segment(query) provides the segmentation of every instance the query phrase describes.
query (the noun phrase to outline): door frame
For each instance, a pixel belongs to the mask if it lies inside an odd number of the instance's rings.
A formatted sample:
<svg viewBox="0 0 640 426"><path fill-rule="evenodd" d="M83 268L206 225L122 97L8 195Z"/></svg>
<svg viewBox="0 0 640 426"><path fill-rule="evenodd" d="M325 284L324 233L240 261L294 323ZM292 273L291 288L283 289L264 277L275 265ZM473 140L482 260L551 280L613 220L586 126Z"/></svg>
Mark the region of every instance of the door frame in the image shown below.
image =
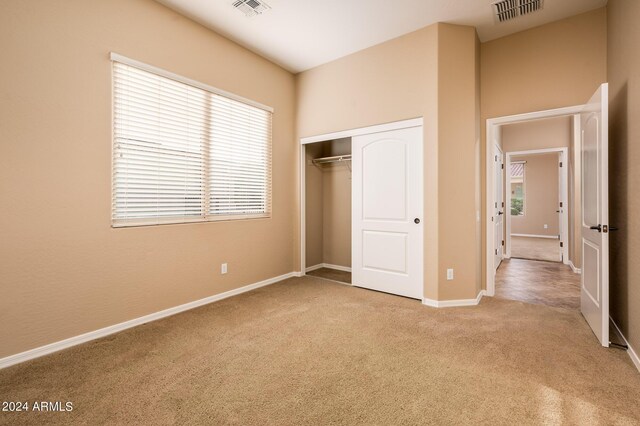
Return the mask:
<svg viewBox="0 0 640 426"><path fill-rule="evenodd" d="M300 236L300 269L298 276L305 276L307 271L306 260L306 145L308 144L363 135L371 134L413 127L423 127L424 120L422 116L405 120L398 121L363 127L305 137L300 138L299 171L300 199L299 210L300 214L299 221L300 226L299 230Z"/></svg>
<svg viewBox="0 0 640 426"><path fill-rule="evenodd" d="M504 196L506 191L505 172L501 170L502 178L502 191L503 195L502 200L504 202L503 211L503 227L502 241L506 241L505 233L506 213L507 200ZM498 155L501 159L506 171L506 164L504 161L504 151L497 141L494 145L493 157L495 158L494 165L495 166ZM500 261L497 267L495 263L497 254L493 255L494 261L492 266L495 272L506 256L505 246L504 248L501 244L498 248L498 252L500 253ZM493 240L496 241L496 234L495 236L496 229L495 224L492 228ZM494 193L494 201L496 191L495 180L493 189ZM498 208L496 205L492 211ZM494 166L494 172L496 170Z"/></svg>
<svg viewBox="0 0 640 426"><path fill-rule="evenodd" d="M564 164L560 171L558 183L560 200L563 204L562 211L559 218L560 240L565 243L561 249L562 257L562 263L569 265L569 254L568 250L569 242L568 224L569 210L568 194L569 190L568 185L568 171L569 167L568 160L568 153L569 151L567 147L530 150L505 152L505 178L510 170L511 161L511 157L551 153L561 153ZM505 240L505 258L511 258L511 220L510 208L511 202L510 179L505 179ZM509 213L506 212L509 208Z"/></svg>
<svg viewBox="0 0 640 426"><path fill-rule="evenodd" d="M493 189L495 185L494 178L495 174L493 156L493 146L500 137L499 127L503 125L519 123L533 120L558 117L563 116L574 116L580 113L585 105L577 105L573 106L526 113L492 118L486 120L485 161L485 236L485 275L487 296L495 296L495 271L493 268L493 257L489 254L494 252L494 239L489 237L493 234L493 213L492 208L494 201ZM574 136L580 133L578 129L574 129Z"/></svg>

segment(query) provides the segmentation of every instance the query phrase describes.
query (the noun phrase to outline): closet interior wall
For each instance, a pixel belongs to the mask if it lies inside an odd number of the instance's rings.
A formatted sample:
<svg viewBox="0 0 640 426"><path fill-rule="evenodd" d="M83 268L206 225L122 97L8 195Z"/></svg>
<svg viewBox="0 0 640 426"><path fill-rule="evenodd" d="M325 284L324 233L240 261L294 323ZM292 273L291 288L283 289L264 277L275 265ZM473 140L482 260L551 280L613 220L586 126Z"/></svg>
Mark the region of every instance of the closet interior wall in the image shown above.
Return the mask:
<svg viewBox="0 0 640 426"><path fill-rule="evenodd" d="M320 264L336 265L351 268L351 177L350 162L338 162L319 166L312 163L313 159L351 154L351 137L343 139L321 142L306 145L306 159L305 163L306 171L305 186L306 202L306 264L307 268Z"/></svg>

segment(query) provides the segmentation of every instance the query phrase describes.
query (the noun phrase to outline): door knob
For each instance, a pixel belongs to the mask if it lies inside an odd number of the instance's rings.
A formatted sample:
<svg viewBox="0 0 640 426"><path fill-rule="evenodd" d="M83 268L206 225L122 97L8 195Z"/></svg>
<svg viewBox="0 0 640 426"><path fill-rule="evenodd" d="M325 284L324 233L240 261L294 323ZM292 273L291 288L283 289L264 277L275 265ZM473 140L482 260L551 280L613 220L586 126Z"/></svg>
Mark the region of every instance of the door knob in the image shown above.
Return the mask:
<svg viewBox="0 0 640 426"><path fill-rule="evenodd" d="M420 219L419 218L415 218L414 221L415 224L419 224L420 223Z"/></svg>
<svg viewBox="0 0 640 426"><path fill-rule="evenodd" d="M500 211L499 210L498 215L503 215L503 213L504 212Z"/></svg>
<svg viewBox="0 0 640 426"><path fill-rule="evenodd" d="M596 226L590 226L590 229L593 230L597 230L598 232L602 232L602 227L600 224Z"/></svg>

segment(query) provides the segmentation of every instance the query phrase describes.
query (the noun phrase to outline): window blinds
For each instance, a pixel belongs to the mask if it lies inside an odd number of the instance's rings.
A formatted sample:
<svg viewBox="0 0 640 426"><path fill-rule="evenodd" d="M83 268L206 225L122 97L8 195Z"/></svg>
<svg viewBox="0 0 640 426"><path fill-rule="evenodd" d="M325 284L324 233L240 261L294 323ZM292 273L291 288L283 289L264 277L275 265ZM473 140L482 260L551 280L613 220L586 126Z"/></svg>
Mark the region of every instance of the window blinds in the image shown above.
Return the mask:
<svg viewBox="0 0 640 426"><path fill-rule="evenodd" d="M200 87L119 61L113 60L114 119L113 124L113 179L112 222L113 226L123 226L263 217L269 217L271 208L271 112L258 107Z"/></svg>

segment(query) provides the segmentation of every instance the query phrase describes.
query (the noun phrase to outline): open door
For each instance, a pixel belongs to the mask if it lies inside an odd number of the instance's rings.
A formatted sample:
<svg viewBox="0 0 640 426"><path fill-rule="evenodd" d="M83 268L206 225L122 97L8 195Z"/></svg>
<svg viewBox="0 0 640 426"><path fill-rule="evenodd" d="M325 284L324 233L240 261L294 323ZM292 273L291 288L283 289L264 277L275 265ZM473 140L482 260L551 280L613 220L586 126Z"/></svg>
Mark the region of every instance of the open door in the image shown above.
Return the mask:
<svg viewBox="0 0 640 426"><path fill-rule="evenodd" d="M581 312L603 346L609 347L609 231L608 202L608 83L600 86L581 113L582 205L582 250L583 256L581 282Z"/></svg>
<svg viewBox="0 0 640 426"><path fill-rule="evenodd" d="M504 214L506 210L504 203L504 158L503 153L499 146L496 143L494 152L495 168L495 181L496 185L495 190L495 202L494 206L495 218L494 224L495 224L495 246L494 258L495 256L494 267L496 270L500 265L504 256Z"/></svg>
<svg viewBox="0 0 640 426"><path fill-rule="evenodd" d="M352 143L352 285L422 300L423 294L423 215L422 126L353 137Z"/></svg>

